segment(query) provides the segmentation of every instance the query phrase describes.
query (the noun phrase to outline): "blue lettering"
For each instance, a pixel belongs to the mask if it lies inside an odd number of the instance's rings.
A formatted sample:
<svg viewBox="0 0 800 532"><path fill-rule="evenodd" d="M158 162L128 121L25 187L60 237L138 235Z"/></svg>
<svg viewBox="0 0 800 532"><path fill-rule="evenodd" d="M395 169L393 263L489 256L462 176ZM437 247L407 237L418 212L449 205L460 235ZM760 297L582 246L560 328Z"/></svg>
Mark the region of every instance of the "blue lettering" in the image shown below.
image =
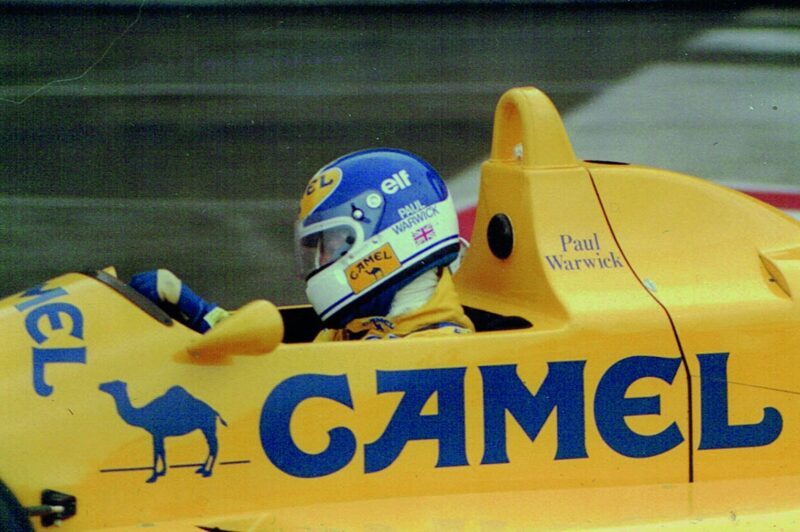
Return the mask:
<svg viewBox="0 0 800 532"><path fill-rule="evenodd" d="M62 287L51 289L43 290L44 284L41 284L26 291L21 295L24 297L28 297L39 296L32 299L15 305L15 307L19 312L23 312L29 308L33 307L57 297L65 295L67 293Z"/></svg>
<svg viewBox="0 0 800 532"><path fill-rule="evenodd" d="M634 458L645 458L664 453L680 444L684 439L676 422L660 433L649 436L639 434L631 430L625 420L625 416L642 415L660 415L660 396L626 398L625 393L632 383L644 377L654 377L672 384L681 362L679 358L665 358L649 356L634 356L619 361L610 367L599 382L595 398L594 409L597 427L602 438L611 448L622 455Z"/></svg>
<svg viewBox="0 0 800 532"><path fill-rule="evenodd" d="M48 340L48 336L41 330L40 325L42 318L47 318L50 329L54 331L63 329L62 315L69 317L73 323L69 333L72 337L83 340L83 316L80 310L72 304L61 302L53 302L43 305L55 298L68 294L63 287L44 289L44 285L39 285L22 293L22 297L33 297L33 299L19 303L14 307L20 312L32 309L25 318L25 327L30 338L40 345ZM50 396L53 392L53 387L47 384L44 374L46 365L50 363L86 363L86 348L53 348L43 349L34 347L32 351L33 373L33 383L35 392L41 396Z"/></svg>
<svg viewBox="0 0 800 532"><path fill-rule="evenodd" d="M302 401L315 397L330 399L350 408L354 409L348 381L346 375L331 376L314 374L305 374L291 377L277 385L268 397L262 409L260 420L260 435L262 447L270 461L278 468L288 474L303 478L313 478L331 474L345 467L354 457L356 446L356 438L348 428L337 427L328 431L330 442L325 450L317 454L306 453L296 446L290 432L290 421L295 410Z"/></svg>
<svg viewBox="0 0 800 532"><path fill-rule="evenodd" d="M480 366L483 388L484 449L481 464L510 463L507 447L507 421L512 416L532 442L536 439L544 426L554 415L557 438L556 460L588 458L586 445L585 360L548 362L548 374L533 393L519 374L517 365ZM404 393L385 430L377 440L364 446L364 473L372 473L384 470L395 463L409 442L417 440L436 440L439 451L436 468L469 465L466 451L465 406L465 367L376 372L377 394L400 392ZM347 375L330 376L309 374L294 376L277 385L267 398L261 413L260 434L263 449L271 462L284 473L303 478L319 477L337 472L352 462L359 444L353 432L344 426L327 431L331 442L323 453L311 454L298 448L291 436L290 425L296 407L307 398L327 398L354 410ZM631 386L642 378L654 378L672 386L681 365L681 359L655 356L631 356L614 363L600 378L594 396L594 415L598 433L606 444L617 453L630 458L647 458L670 452L685 441L677 421L664 420L665 429L655 434L637 434L627 423L627 416L661 416L661 396L625 397ZM701 450L763 446L775 442L782 430L782 416L774 407L765 407L762 421L752 424L730 425L728 414L727 353L697 354L700 365ZM53 392L44 380L44 366L51 362L85 362L85 349L34 349L34 385L41 396ZM423 413L426 405L435 400L436 413Z"/></svg>
<svg viewBox="0 0 800 532"><path fill-rule="evenodd" d="M447 467L468 465L465 446L464 379L466 368L452 368L397 371L377 371L378 393L401 392L405 393L386 429L378 440L365 446L365 473L380 471L391 465L409 441L434 439L439 441L439 457L436 467ZM426 402L437 393L438 414L424 416L421 412Z"/></svg>
<svg viewBox="0 0 800 532"><path fill-rule="evenodd" d="M33 382L34 388L37 394L44 397L51 395L54 388L47 383L44 376L45 365L49 363L75 363L86 364L86 347L74 348L57 348L45 349L33 347Z"/></svg>
<svg viewBox="0 0 800 532"><path fill-rule="evenodd" d="M727 364L729 353L697 354L700 365L701 389L701 438L698 450L765 446L775 441L782 431L782 417L779 411L772 407L764 407L762 421L754 424L730 425L728 408L729 402L727 380Z"/></svg>
<svg viewBox="0 0 800 532"><path fill-rule="evenodd" d="M485 446L482 464L507 463L505 412L510 412L533 442L552 411L557 407L557 437L558 445L555 459L571 459L588 457L585 444L585 416L583 371L586 361L548 362L548 374L536 394L532 394L517 374L516 365L480 366L484 388L484 432Z"/></svg>
<svg viewBox="0 0 800 532"><path fill-rule="evenodd" d="M39 327L39 322L42 317L48 317L52 330L59 330L64 328L59 314L62 313L68 316L72 319L72 329L69 335L79 339L83 339L83 317L80 311L74 306L68 303L61 303L52 303L32 310L27 316L25 321L26 329L31 338L39 344L41 344L49 338L42 333Z"/></svg>

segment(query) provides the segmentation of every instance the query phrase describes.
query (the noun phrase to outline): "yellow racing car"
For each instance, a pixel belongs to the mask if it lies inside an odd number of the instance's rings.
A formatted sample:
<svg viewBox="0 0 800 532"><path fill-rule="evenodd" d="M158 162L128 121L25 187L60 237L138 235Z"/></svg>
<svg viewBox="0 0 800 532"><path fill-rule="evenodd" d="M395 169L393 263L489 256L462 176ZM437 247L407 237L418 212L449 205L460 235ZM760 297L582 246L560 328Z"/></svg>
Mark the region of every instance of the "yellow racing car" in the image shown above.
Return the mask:
<svg viewBox="0 0 800 532"><path fill-rule="evenodd" d="M113 269L61 276L0 301L3 340L0 439L0 530L61 526L61 530L194 530L582 528L712 525L733 522L795 526L800 522L800 224L776 209L738 192L695 178L648 167L577 160L556 109L542 91L519 87L504 94L497 106L491 157L483 166L473 241L454 279L477 334L374 342L310 343L321 324L309 306L277 308L265 301L252 301L204 336L185 328L117 279Z"/></svg>

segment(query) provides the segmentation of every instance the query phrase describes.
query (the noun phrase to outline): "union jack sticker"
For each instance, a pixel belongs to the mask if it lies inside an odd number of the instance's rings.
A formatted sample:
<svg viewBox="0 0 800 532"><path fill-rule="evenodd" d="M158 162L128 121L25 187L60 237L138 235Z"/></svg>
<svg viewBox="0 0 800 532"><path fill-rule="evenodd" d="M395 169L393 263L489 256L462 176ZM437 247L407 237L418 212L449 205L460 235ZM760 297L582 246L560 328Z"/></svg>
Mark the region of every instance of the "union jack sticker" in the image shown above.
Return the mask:
<svg viewBox="0 0 800 532"><path fill-rule="evenodd" d="M430 240L435 237L435 232L433 228L432 224L426 224L417 230L413 232L412 236L416 245L420 245L424 244Z"/></svg>

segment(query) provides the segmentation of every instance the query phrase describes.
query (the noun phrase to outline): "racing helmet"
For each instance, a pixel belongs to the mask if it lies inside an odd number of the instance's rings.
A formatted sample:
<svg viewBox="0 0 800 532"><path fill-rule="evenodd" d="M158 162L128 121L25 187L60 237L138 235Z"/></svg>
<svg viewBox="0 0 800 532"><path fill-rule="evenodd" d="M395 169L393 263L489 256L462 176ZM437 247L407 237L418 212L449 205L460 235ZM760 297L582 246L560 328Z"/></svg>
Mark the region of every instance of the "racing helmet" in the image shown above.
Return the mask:
<svg viewBox="0 0 800 532"><path fill-rule="evenodd" d="M381 148L355 152L337 159L320 169L309 181L301 199L295 234L300 271L306 282L306 293L311 304L327 327L342 328L353 319L387 314L396 292L427 270L451 263L458 255L460 248L457 214L445 183L435 169L422 159L408 152L395 149Z"/></svg>

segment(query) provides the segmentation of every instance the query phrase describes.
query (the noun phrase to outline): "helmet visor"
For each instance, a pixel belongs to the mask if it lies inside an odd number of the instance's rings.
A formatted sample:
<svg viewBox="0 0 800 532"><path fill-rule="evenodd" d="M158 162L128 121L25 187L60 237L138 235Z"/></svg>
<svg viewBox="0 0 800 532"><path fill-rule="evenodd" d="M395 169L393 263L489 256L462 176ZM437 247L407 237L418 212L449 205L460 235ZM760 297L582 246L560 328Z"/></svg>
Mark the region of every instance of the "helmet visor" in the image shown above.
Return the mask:
<svg viewBox="0 0 800 532"><path fill-rule="evenodd" d="M304 235L298 239L298 261L301 275L305 280L313 274L331 264L346 254L357 240L356 230L350 225L337 225Z"/></svg>

